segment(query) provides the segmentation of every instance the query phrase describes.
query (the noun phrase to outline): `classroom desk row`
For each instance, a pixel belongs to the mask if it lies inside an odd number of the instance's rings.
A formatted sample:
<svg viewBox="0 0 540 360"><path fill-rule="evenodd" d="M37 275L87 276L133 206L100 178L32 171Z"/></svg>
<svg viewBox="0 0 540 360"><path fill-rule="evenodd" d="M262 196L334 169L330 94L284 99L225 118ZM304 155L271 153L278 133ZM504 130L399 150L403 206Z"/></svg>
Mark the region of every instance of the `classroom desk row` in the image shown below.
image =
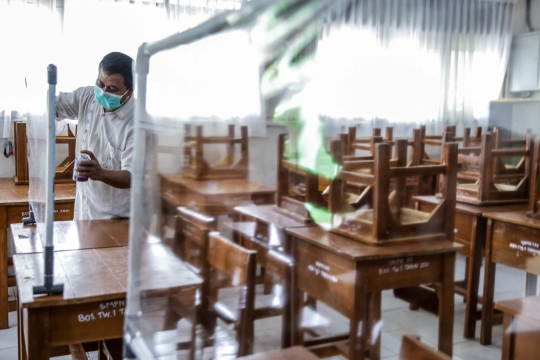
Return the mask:
<svg viewBox="0 0 540 360"><path fill-rule="evenodd" d="M464 334L464 338L475 339L476 323L482 316L477 306L482 303L482 298L478 297L484 249L486 242L488 218L489 214L522 211L527 209L527 204L518 204L491 206L479 206L457 202L456 207L454 241L465 246L460 253L467 257L466 275L464 280L457 281L455 288L456 293L463 296L466 304ZM425 309L433 311L430 304L423 303L417 299L426 299L430 297L418 293L406 294L402 291L397 291L396 296ZM441 201L434 196L416 196L417 208L422 211L431 211Z"/></svg>
<svg viewBox="0 0 540 360"><path fill-rule="evenodd" d="M502 323L502 316L494 314L494 308L501 310L494 302L495 276L496 263L527 271L527 280L525 294L529 296L536 294L536 281L540 271L540 261L536 257L540 252L540 220L526 217L526 204L485 207L457 203L455 241L463 246L454 248L468 257L467 274L465 280L456 282L454 291L466 297L466 319L464 333L466 337L474 338L476 321L481 318L481 331L480 342L485 345L491 344L492 325ZM339 300L346 299L342 289L336 289L335 283L319 276L312 270L317 267L317 262L337 273L346 271L340 267L347 260L357 261L357 265L362 262L363 245L321 230L317 227L310 227L300 222L295 222L288 217L273 210L271 206L258 206L256 211L254 207L237 207L236 209L245 225L238 224L232 229L239 233L243 245L263 253L267 250L260 243L272 242L271 238L280 237L283 241L274 241L286 252L290 252L298 262L298 273L300 288L314 297L327 303L350 318L351 314L344 310L342 304L335 304L336 298L333 294L340 293ZM409 285L395 277L398 286L384 288L395 288L396 295L414 304L422 305L420 296L414 297L409 295L419 295L413 291L420 288L411 286L422 282L412 279ZM418 208L428 211L440 201L433 197L418 197ZM478 292L481 273L482 259L485 259L485 269L484 296L479 299ZM387 262L396 264L397 247L389 247L396 253L388 258ZM444 351L444 332L439 334L439 348ZM439 314L443 305L437 300L434 311L431 304L431 310ZM421 253L421 246L417 244L412 247L418 257ZM368 247L369 251L380 252L386 248ZM368 271L368 279L379 279ZM477 304L482 303L482 311L478 313ZM254 220L254 224L247 226L248 222ZM377 309L372 309L377 316ZM440 319L441 323L447 320Z"/></svg>
<svg viewBox="0 0 540 360"><path fill-rule="evenodd" d="M12 260L8 256L7 230L11 224L21 223L23 218L28 216L29 204L28 197L29 185L15 185L12 178L0 178L0 255L0 296L0 329L6 329L9 327L8 318L8 312L16 310L16 301L8 301L8 287L15 286L15 278L7 272ZM73 216L75 196L75 184L55 184L55 220L72 220Z"/></svg>
<svg viewBox="0 0 540 360"><path fill-rule="evenodd" d="M465 245L462 255L468 256L466 280L456 283L456 292L465 296L466 304L466 312L464 338L474 338L476 321L481 318L481 326L480 343L484 345L492 344L492 326L502 323L502 315L494 313L494 298L496 265L501 264L522 270L526 272L525 296L537 295L537 277L540 273L540 259L536 257L540 252L540 220L526 216L528 204L520 204L489 206L476 206L457 202L456 209L455 241ZM417 197L419 210L430 210L439 201L434 197ZM478 293L483 259L485 264L483 298L478 297ZM477 307L480 302L482 309L479 314ZM406 300L412 300L409 296Z"/></svg>
<svg viewBox="0 0 540 360"><path fill-rule="evenodd" d="M64 283L64 295L59 295L33 298L32 286L43 283L43 249L35 226L25 226L21 224L12 224L10 236L15 249L13 260L17 280L19 359L47 359L53 356L69 354L67 346L72 343L122 337L123 328L123 316L119 316L125 307L125 285L127 278L127 268L128 220L95 220L93 221L56 221L53 228L55 239L55 283ZM100 311L100 303L116 304L113 309L116 316L91 322L80 321L79 315L85 316Z"/></svg>
<svg viewBox="0 0 540 360"><path fill-rule="evenodd" d="M21 359L44 359L67 352L66 345L121 337L126 294L127 264L128 220L99 220L54 222L54 232L56 237L55 268L55 283L63 283L65 287L63 295L33 297L32 286L43 282L43 261L41 244L37 237L35 228L16 224L11 226L12 239L15 247L14 263L18 284L19 314L19 348ZM443 304L440 319L440 349L447 353L452 352L453 298L453 269L455 252L461 247L450 242L424 243L421 247L399 246L396 252L394 248L366 246L312 226L287 229L293 244L292 250L298 262L298 290L327 303L351 318L350 358L358 358L358 354L366 352L367 337L354 334L370 334L368 329L380 316L380 291L400 284L411 285L418 283L441 282ZM417 271L398 271L398 276L393 276L390 263L400 259L411 264L428 263L425 269ZM175 271L176 286L199 286L200 280L186 268L182 276ZM302 344L299 316L301 303L297 303L294 325L296 344ZM328 266L329 280L325 280L310 269L321 264ZM153 278L171 276L158 273L167 267L161 265L147 268ZM112 304L108 311L115 316L99 317L105 304ZM369 351L371 359L379 359L378 344ZM252 216L255 210L270 210L270 206L249 208Z"/></svg>
<svg viewBox="0 0 540 360"><path fill-rule="evenodd" d="M308 345L309 341L303 339L301 323L301 310L304 294L317 301L321 301L350 319L350 328L347 337L346 352L341 345L332 344L333 352L345 355L350 359L360 359L368 352L370 359L380 359L380 336L374 341L370 338L373 330L381 317L381 291L425 284L439 284L439 350L451 356L454 307L454 268L456 252L462 249L461 245L448 241L425 241L420 243L386 246L370 246L334 233L327 232L318 226L308 225L290 218L272 205L235 208L240 217L240 222L233 225L237 240L245 247L257 251L257 261L261 266L265 266L266 253L271 249L279 249L291 255L295 264L294 277L295 288L293 292L292 329L293 345Z"/></svg>
<svg viewBox="0 0 540 360"><path fill-rule="evenodd" d="M55 283L64 283L64 292L60 295L33 297L33 286L43 284L43 257L41 243L37 237L36 228L16 224L11 226L16 253L13 258L18 287L19 359L48 359L53 356L69 354L68 345L121 338L123 334L128 272L128 234L129 220L95 220L91 221L67 221L54 223L55 245ZM162 256L168 253L158 249L163 244L146 244L153 249L146 249L141 268L141 289L149 298L166 290L171 291L181 290L192 295L191 303L194 308L196 292L202 280L173 256ZM159 259L151 258L154 253L160 253Z"/></svg>
<svg viewBox="0 0 540 360"><path fill-rule="evenodd" d="M369 346L367 335L380 317L380 291L388 289L410 288L423 284L439 284L439 349L451 356L452 350L454 271L455 253L464 249L462 245L446 241L441 241L383 247L369 246L326 231L316 226L304 224L276 211L273 205L234 208L241 221L233 225L233 230L242 244L257 251L260 261L264 261L265 252L274 247L291 254L296 264L296 292L323 302L351 319L348 346L349 358L356 358L367 351L371 359L379 359L380 340L373 346ZM73 331L55 331L87 326L96 327L93 321L80 322L77 316L95 314L104 301L123 301L116 304L125 304L127 265L128 220L101 220L81 222L55 222L57 281L69 284L63 296L33 298L32 286L42 282L42 247L36 237L35 228L17 224L10 226L16 253L14 261L18 284L21 358L46 358L64 352L66 344L122 336L122 318L109 318L103 322L106 329L98 333L89 330ZM500 263L522 269L530 273L527 294L536 293L533 281L540 271L535 257L540 247L540 220L527 218L524 210L520 212L488 212L481 214L486 220L486 279L482 304L482 343L489 343L493 318L493 294L496 264ZM305 344L300 323L300 302L296 301L292 319L293 344ZM31 356L33 350L43 354L43 345L49 349L43 357ZM46 331L32 331L39 328L49 329L50 338L43 337ZM38 351L27 344L39 344Z"/></svg>

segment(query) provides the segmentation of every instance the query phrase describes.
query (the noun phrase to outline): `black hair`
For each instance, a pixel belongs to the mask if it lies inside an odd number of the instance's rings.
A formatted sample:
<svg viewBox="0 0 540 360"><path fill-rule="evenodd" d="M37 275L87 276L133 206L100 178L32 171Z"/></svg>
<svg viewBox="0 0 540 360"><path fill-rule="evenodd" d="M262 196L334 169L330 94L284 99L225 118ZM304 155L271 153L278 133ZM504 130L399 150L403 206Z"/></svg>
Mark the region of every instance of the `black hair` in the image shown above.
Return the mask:
<svg viewBox="0 0 540 360"><path fill-rule="evenodd" d="M125 54L118 52L111 52L105 56L102 60L99 65L99 69L108 75L118 74L123 77L125 86L129 89L133 88L133 80L132 69L133 59L129 56Z"/></svg>

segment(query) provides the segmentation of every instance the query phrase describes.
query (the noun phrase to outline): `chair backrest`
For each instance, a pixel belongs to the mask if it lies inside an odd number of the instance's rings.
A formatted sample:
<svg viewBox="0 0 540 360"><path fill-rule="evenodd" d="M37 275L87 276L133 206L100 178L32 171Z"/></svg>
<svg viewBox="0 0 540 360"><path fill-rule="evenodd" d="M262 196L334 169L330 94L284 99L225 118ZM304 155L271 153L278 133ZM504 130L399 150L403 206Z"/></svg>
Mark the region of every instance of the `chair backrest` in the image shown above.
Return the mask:
<svg viewBox="0 0 540 360"><path fill-rule="evenodd" d="M441 158L436 158L434 154L430 156L426 150L427 146L435 147L433 153L442 153L442 149L447 142L462 142L462 147L479 146L481 141L482 127L474 127L473 136L471 136L471 128L466 128L464 129L462 138L456 135L456 126L446 126L442 135L426 135L426 128L424 125L417 129L413 130L413 137L411 143L413 151L412 161L413 165L430 164L441 164Z"/></svg>
<svg viewBox="0 0 540 360"><path fill-rule="evenodd" d="M441 165L432 165L406 166L407 160L406 156L407 140L395 140L397 159L390 160L390 144L376 144L375 160L356 162L352 164L343 163L343 169L332 182L329 201L330 212L342 223L334 224L332 231L348 236L363 242L380 245L388 242L422 240L438 238L453 239L457 161L457 143L445 143ZM411 196L406 190L407 180L424 176L439 176L439 196L443 199L430 215L403 207L409 202L406 196ZM371 188L370 204L366 203L361 196L354 202L349 203L353 210L346 210L343 193L347 182L364 184L367 188L365 196ZM359 170L372 169L372 172L367 171L360 172Z"/></svg>
<svg viewBox="0 0 540 360"><path fill-rule="evenodd" d="M393 127L387 127L385 130L385 135L384 139L381 135L381 128L373 128L371 137L357 138L357 131L356 127L348 127L348 134L341 134L340 138L344 143L344 150L345 148L344 156L356 156L356 150L365 151L369 152L369 155L373 156L375 145L380 142L388 143L393 144L394 137L393 136Z"/></svg>
<svg viewBox="0 0 540 360"><path fill-rule="evenodd" d="M480 205L491 204L500 204L516 202L526 202L529 198L529 191L531 172L533 161L533 144L536 137L528 132L524 140L512 140L502 141L498 130L494 128L493 132L483 135L480 148L474 147L459 149L459 159L462 165L462 169L458 174L458 184L457 191L458 201L469 202ZM519 158L516 164L506 164L503 159ZM520 146L517 150L514 146ZM479 169L471 172L471 169Z"/></svg>
<svg viewBox="0 0 540 360"><path fill-rule="evenodd" d="M277 162L278 166L277 175L277 206L279 210L292 217L300 221L308 223L312 221L310 216L304 205L306 203L310 203L320 207L326 202L323 195L324 187L321 182L323 180L318 175L303 168L298 164L298 155L291 151L286 151L287 134L280 134L278 138L278 153Z"/></svg>
<svg viewBox="0 0 540 360"><path fill-rule="evenodd" d="M228 239L222 236L217 232L211 232L209 236L207 257L207 261L210 266L217 271L231 278L233 286L250 286L255 283L254 272L256 264L256 251L248 250L234 243Z"/></svg>
<svg viewBox="0 0 540 360"><path fill-rule="evenodd" d="M238 355L242 356L252 353L255 312L255 291L256 269L256 251L248 250L234 243L215 232L211 232L209 236L207 258L208 267L205 268L204 279L202 288L201 305L202 309L209 309L211 305L221 319L236 322L237 337L239 341ZM224 287L241 287L237 303L238 315L233 315L228 308L218 301L218 289ZM220 276L224 276L226 281L221 281Z"/></svg>
<svg viewBox="0 0 540 360"><path fill-rule="evenodd" d="M190 265L195 272L200 273L204 265L208 246L208 236L210 232L215 230L217 226L216 219L212 217L202 214L185 207L180 207L177 211L175 237L173 251L183 260Z"/></svg>
<svg viewBox="0 0 540 360"><path fill-rule="evenodd" d="M191 129L190 125L185 125L184 150L184 160L183 175L192 178L199 180L242 178L247 178L249 167L249 152L248 130L247 126L240 126L240 137L235 137L235 125L228 125L228 136L203 136L203 126L197 126L194 137L191 134ZM226 151L224 156L215 164L209 164L205 159L205 145L211 145L213 144L222 144L226 145ZM234 161L235 155L235 145L240 145L239 160Z"/></svg>
<svg viewBox="0 0 540 360"><path fill-rule="evenodd" d="M451 360L451 357L443 353L439 352L420 342L420 338L414 335L406 334L402 336L402 341L399 356L399 360Z"/></svg>
<svg viewBox="0 0 540 360"><path fill-rule="evenodd" d="M291 310L292 310L291 295L293 291L293 282L292 278L294 269L294 264L291 258L280 252L271 249L266 255L266 266L265 270L267 274L272 275L278 280L273 283L275 284L279 281L282 286L281 293L278 294L274 293L275 296L279 296L279 304L272 304L273 307L278 306L282 309L282 332L281 347L285 348L291 345L292 336L290 323L292 323ZM274 284L274 289L276 288Z"/></svg>
<svg viewBox="0 0 540 360"><path fill-rule="evenodd" d="M16 121L14 124L14 135L15 173L14 180L15 184L28 184L29 180L28 161L28 144L27 137L26 122ZM68 134L56 136L56 144L67 144L68 150L67 156L60 164L56 166L54 179L55 183L72 183L72 178L75 158L76 156L75 148L76 144L76 135L72 132L70 127L68 125Z"/></svg>

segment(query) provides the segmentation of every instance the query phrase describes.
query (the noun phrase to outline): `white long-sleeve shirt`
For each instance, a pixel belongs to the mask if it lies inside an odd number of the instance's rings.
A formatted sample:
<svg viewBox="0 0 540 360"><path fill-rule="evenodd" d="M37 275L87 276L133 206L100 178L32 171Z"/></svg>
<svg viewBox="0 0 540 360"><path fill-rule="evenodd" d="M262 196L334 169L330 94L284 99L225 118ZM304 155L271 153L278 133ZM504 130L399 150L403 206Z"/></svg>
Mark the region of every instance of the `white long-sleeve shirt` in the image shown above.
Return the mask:
<svg viewBox="0 0 540 360"><path fill-rule="evenodd" d="M57 100L57 119L78 119L78 124L76 140L76 155L82 150L88 150L94 153L102 168L112 170L124 170L132 172L134 100L132 96L123 106L112 112L105 113L103 107L99 105L95 99L93 86L80 88L70 93L60 93ZM77 182L74 218L76 220L87 220L122 217L129 217L130 207L130 189L118 189L99 181L90 180L86 182Z"/></svg>

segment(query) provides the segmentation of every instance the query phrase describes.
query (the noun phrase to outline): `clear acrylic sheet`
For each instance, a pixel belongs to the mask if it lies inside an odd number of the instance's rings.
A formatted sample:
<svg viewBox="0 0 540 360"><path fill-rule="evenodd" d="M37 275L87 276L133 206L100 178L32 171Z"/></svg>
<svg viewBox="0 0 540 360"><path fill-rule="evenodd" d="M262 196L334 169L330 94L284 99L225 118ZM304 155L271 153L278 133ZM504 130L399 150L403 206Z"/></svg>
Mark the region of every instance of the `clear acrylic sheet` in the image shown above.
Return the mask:
<svg viewBox="0 0 540 360"><path fill-rule="evenodd" d="M48 154L54 150L55 144L50 144L48 137L49 131L55 131L49 128L48 119L48 93L47 72L46 65L40 69L34 69L31 77L27 78L27 119L28 153L29 189L29 201L33 211L36 223L42 244L45 245L46 239L46 222L49 221L52 223L53 219L47 219L47 207L53 207L53 201L47 205L47 193L49 193L49 199L53 200L53 185L48 180L51 171L55 171L54 164L48 164Z"/></svg>

